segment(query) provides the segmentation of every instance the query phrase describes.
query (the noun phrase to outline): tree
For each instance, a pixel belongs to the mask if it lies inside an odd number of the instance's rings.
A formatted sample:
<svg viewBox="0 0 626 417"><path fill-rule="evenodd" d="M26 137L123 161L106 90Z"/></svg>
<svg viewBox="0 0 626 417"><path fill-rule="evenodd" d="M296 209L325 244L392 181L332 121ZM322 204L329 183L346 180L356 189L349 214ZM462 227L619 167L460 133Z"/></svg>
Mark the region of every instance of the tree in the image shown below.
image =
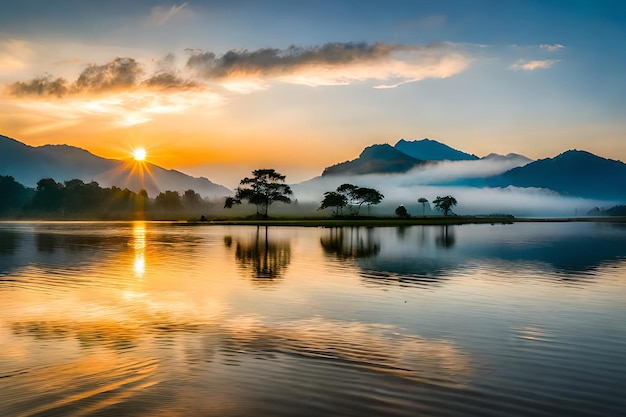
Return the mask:
<svg viewBox="0 0 626 417"><path fill-rule="evenodd" d="M230 197L226 199L224 208L230 208L235 204L241 204L242 200L246 200L250 204L256 205L257 215L267 218L269 206L277 201L289 204L292 200L288 197L293 194L290 186L284 183L286 176L279 173L272 169L260 169L252 171L253 178L246 177L240 181L240 187L237 188L235 197Z"/></svg>
<svg viewBox="0 0 626 417"><path fill-rule="evenodd" d="M318 210L322 210L330 207L334 216L338 216L341 214L343 207L348 206L348 200L347 196L338 192L333 191L329 191L324 193L324 198Z"/></svg>
<svg viewBox="0 0 626 417"><path fill-rule="evenodd" d="M63 184L57 183L53 178L42 178L37 183L36 192L33 198L32 204L34 208L43 211L53 212L61 209L63 201Z"/></svg>
<svg viewBox="0 0 626 417"><path fill-rule="evenodd" d="M202 199L200 194L196 192L192 189L188 189L190 190L185 191L182 197L182 201L185 208L189 210L197 210L201 207L202 203Z"/></svg>
<svg viewBox="0 0 626 417"><path fill-rule="evenodd" d="M72 180L64 181L63 196L63 208L66 213L74 215L89 213L93 214L93 212L102 206L102 191L97 182L93 181L86 185L81 179L72 179Z"/></svg>
<svg viewBox="0 0 626 417"><path fill-rule="evenodd" d="M161 210L171 212L180 211L183 207L180 194L176 191L168 190L160 193L155 199L155 207Z"/></svg>
<svg viewBox="0 0 626 417"><path fill-rule="evenodd" d="M27 188L17 181L11 176L4 176L0 175L0 214L21 210L24 206L32 197L34 190Z"/></svg>
<svg viewBox="0 0 626 417"><path fill-rule="evenodd" d="M365 203L368 207L368 216L370 212L371 205L376 205L380 203L384 199L384 195L383 195L378 191L371 188L359 187L354 191L355 199L359 207L360 208ZM356 213L358 214L359 209Z"/></svg>
<svg viewBox="0 0 626 417"><path fill-rule="evenodd" d="M410 217L410 216L407 210L404 205L399 205L395 210L395 214L399 217L403 218L407 218Z"/></svg>
<svg viewBox="0 0 626 417"><path fill-rule="evenodd" d="M448 216L452 211L453 206L457 205L457 200L453 197L448 195L444 197L437 196L433 203L435 207L443 212L444 216Z"/></svg>
<svg viewBox="0 0 626 417"><path fill-rule="evenodd" d="M379 204L384 198L384 195L372 188L360 187L348 183L340 185L337 189L337 193L345 196L349 206L356 206L356 210L352 210L352 214L357 216L363 203L368 205L368 214L371 205Z"/></svg>
<svg viewBox="0 0 626 417"><path fill-rule="evenodd" d="M428 202L429 201L426 198L422 197L419 198L418 198L417 202L422 204L423 213L422 214L424 217L425 213L425 207Z"/></svg>
<svg viewBox="0 0 626 417"><path fill-rule="evenodd" d="M354 192L358 187L354 185L345 183L336 188L335 194L336 193L344 198L346 203L344 207L347 206L348 208L349 214L353 214L352 211L352 205L354 205Z"/></svg>

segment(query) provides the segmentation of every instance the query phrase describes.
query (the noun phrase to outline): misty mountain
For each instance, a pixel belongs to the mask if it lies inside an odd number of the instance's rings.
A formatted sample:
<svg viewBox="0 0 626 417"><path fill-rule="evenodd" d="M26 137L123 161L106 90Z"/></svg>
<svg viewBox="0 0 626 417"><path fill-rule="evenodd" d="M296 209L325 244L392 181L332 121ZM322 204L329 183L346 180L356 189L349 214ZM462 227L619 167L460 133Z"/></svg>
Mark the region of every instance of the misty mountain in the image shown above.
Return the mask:
<svg viewBox="0 0 626 417"><path fill-rule="evenodd" d="M388 144L377 144L365 148L358 158L331 166L324 169L322 176L353 175L360 175L378 173L399 173L406 172L417 166L425 164L425 161L417 159L402 152Z"/></svg>
<svg viewBox="0 0 626 417"><path fill-rule="evenodd" d="M425 170L436 167L440 163L456 162L463 163L478 161L488 161L505 169L486 175L481 174L482 169L477 166L476 175L470 173L468 177L479 177L495 175L514 167L524 165L533 160L521 155L516 154L500 155L493 153L482 158L457 150L437 141L429 139L410 141L402 139L393 146L386 144L379 144L366 147L356 159L333 165L324 169L322 176L341 176L375 174L394 174L408 172L418 167Z"/></svg>
<svg viewBox="0 0 626 417"><path fill-rule="evenodd" d="M546 188L563 194L590 198L613 199L623 200L626 196L626 166L623 162L600 157L586 151L574 150L569 150L553 158L548 158L529 163L524 166L515 168L496 176L486 179L485 185L495 187L505 187L509 186Z"/></svg>
<svg viewBox="0 0 626 417"><path fill-rule="evenodd" d="M376 174L393 174L410 173L412 179L405 178L421 184L456 185L474 185L476 178L490 177L504 172L512 168L525 165L533 160L517 154L500 155L493 153L481 158L452 148L439 142L428 139L418 140L409 142L402 139L394 146L383 144L372 145L364 149L358 158L331 166L324 169L321 177L330 177ZM420 159L413 156L418 154L424 157ZM413 155L405 153L410 151Z"/></svg>
<svg viewBox="0 0 626 417"><path fill-rule="evenodd" d="M482 159L480 160L498 161L502 162L507 161L511 162L514 161L518 166L522 166L527 164L534 161L533 160L523 155L518 154L514 153L509 153L506 155L502 155L494 153L491 153L479 159Z"/></svg>
<svg viewBox="0 0 626 417"><path fill-rule="evenodd" d="M466 153L434 140L426 138L421 140L406 141L405 139L400 139L394 146L394 148L418 160L431 161L440 161L447 160L451 161L472 160L480 159L475 155Z"/></svg>
<svg viewBox="0 0 626 417"><path fill-rule="evenodd" d="M86 182L95 181L104 187L116 186L137 191L143 188L153 197L163 190L183 191L192 189L206 197L218 197L232 194L229 189L202 177L193 177L175 170L168 170L149 163L138 163L134 161L123 161L99 157L83 149L67 145L48 145L33 147L8 137L0 135L0 175L10 175L17 181L29 187L35 187L37 182L42 178L50 177L59 182L77 178Z"/></svg>

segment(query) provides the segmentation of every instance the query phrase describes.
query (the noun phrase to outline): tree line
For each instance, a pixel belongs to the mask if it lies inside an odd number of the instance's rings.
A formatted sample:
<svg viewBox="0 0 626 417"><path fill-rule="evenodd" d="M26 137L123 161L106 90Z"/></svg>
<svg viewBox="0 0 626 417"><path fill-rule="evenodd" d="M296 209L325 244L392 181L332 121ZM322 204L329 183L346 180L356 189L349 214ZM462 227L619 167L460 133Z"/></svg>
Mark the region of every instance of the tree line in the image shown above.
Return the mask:
<svg viewBox="0 0 626 417"><path fill-rule="evenodd" d="M158 194L154 199L150 198L145 189L135 192L127 188L111 187L102 187L95 181L86 183L79 179L58 182L51 178L41 178L35 188L26 187L18 182L11 176L0 176L0 216L27 216L53 218L76 218L129 219L153 217L164 215L177 215L187 213L197 213L207 209L209 201L205 200L196 192L190 189L181 194L176 191L165 191Z"/></svg>
<svg viewBox="0 0 626 417"><path fill-rule="evenodd" d="M43 178L37 182L36 188L28 188L18 182L11 176L0 176L0 216L4 217L21 215L37 217L123 219L148 218L164 218L186 214L196 216L201 213L207 213L209 209L215 209L216 203L203 198L191 188L183 193L169 190L161 192L152 200L144 189L137 192L116 186L102 187L95 181L86 183L79 179L58 182L51 178ZM270 206L276 202L290 204L293 193L290 186L285 183L286 177L272 169L260 169L252 171L252 176L242 179L233 196L225 198L223 208L229 209L244 202L256 206L256 217L268 218ZM369 216L372 206L380 204L386 197L376 189L345 183L333 190L325 192L317 210L329 209L334 217L349 217L358 216L365 205ZM452 214L452 207L458 203L453 196L436 197L433 201L433 206L447 216ZM402 204L394 210L398 217L410 217L410 214ZM428 199L421 197L417 200L422 206L423 216Z"/></svg>

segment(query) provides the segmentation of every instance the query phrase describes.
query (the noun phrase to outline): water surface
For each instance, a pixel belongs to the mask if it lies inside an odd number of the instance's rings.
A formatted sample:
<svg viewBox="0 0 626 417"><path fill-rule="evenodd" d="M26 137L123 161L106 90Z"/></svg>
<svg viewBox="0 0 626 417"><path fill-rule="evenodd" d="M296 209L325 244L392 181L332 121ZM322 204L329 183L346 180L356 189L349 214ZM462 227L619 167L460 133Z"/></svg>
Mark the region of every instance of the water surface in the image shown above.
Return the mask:
<svg viewBox="0 0 626 417"><path fill-rule="evenodd" d="M587 223L548 223L500 225L414 226L403 228L310 228L227 226L178 227L163 223L0 223L0 416L247 416L252 415L443 416L623 416L626 411L626 228L618 225Z"/></svg>

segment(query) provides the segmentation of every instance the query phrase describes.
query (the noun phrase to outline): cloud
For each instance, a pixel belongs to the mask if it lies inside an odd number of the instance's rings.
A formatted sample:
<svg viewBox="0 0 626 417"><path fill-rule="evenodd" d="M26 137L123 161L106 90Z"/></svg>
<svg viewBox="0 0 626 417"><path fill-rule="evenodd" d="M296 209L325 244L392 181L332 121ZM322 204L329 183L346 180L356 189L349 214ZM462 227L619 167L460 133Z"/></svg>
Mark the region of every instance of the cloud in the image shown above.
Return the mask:
<svg viewBox="0 0 626 417"><path fill-rule="evenodd" d="M516 71L522 70L527 71L531 71L539 69L547 69L552 67L556 63L560 62L560 60L533 60L529 61L523 60L519 60L514 64L509 67L509 69Z"/></svg>
<svg viewBox="0 0 626 417"><path fill-rule="evenodd" d="M28 81L16 82L7 86L5 91L9 96L38 98L56 97L60 98L68 96L87 95L102 95L110 93L122 93L140 89L153 90L169 90L181 91L193 89L204 89L203 85L192 80L181 77L174 68L168 68L167 62L172 61L167 56L164 61L160 61L158 70L147 76L144 67L133 58L117 58L103 65L89 64L80 74L73 83L63 78L55 78L48 74L36 77Z"/></svg>
<svg viewBox="0 0 626 417"><path fill-rule="evenodd" d="M22 97L25 96L34 96L45 97L52 96L61 97L66 95L70 89L67 80L60 78L54 79L51 75L47 74L45 75L36 77L31 80L23 82L16 82L8 86L5 90L5 92L12 96Z"/></svg>
<svg viewBox="0 0 626 417"><path fill-rule="evenodd" d="M440 43L427 46L355 43L329 43L323 45L308 47L291 46L285 49L231 50L219 56L210 51L186 50L191 55L183 68L178 69L174 54L169 54L160 60L150 62L151 71L143 64L131 57L118 57L104 64L89 64L74 81L46 74L35 77L31 80L14 82L5 88L5 94L14 97L44 98L83 95L100 95L141 90L166 90L170 92L208 89L208 85L216 85L236 93L245 93L268 88L272 81L312 86L346 85L358 82L371 81L384 82L374 88L393 88L403 84L430 78L446 78L462 72L469 64L470 59L450 44Z"/></svg>
<svg viewBox="0 0 626 417"><path fill-rule="evenodd" d="M247 80L261 87L270 79L288 83L313 86L332 85L343 85L370 80L385 81L392 80L393 84L385 87L390 87L427 78L446 78L461 72L468 66L470 59L454 49L452 45L443 43L429 45L424 47L412 45L353 43L329 43L322 45L307 47L291 46L285 49L264 48L253 51L244 50L231 50L220 56L212 52L193 51L187 63L187 67L206 80L222 82L227 85L234 80Z"/></svg>
<svg viewBox="0 0 626 417"><path fill-rule="evenodd" d="M565 47L561 44L556 43L554 44L542 44L541 43L540 48L545 50L549 52L554 52L564 48Z"/></svg>
<svg viewBox="0 0 626 417"><path fill-rule="evenodd" d="M137 61L132 58L117 58L103 65L99 65L91 64L81 73L75 83L75 88L80 92L90 91L97 92L112 90L122 90L135 86L142 75L143 71L141 66Z"/></svg>
<svg viewBox="0 0 626 417"><path fill-rule="evenodd" d="M172 72L163 71L156 73L149 78L142 82L142 85L151 89L172 90L177 91L189 89L201 89L203 86L197 82L183 78Z"/></svg>
<svg viewBox="0 0 626 417"><path fill-rule="evenodd" d="M169 8L164 7L160 6L156 6L151 9L150 19L155 25L159 26L163 25L174 16L180 13L188 4L187 2L178 5L174 5Z"/></svg>
<svg viewBox="0 0 626 417"><path fill-rule="evenodd" d="M169 54L160 59L141 62L133 57L118 57L103 64L89 63L74 79L45 74L6 85L2 97L16 100L15 104L40 109L42 113L53 114L63 105L74 121L79 114L100 115L118 125L131 125L151 121L155 113L180 112L191 107L221 105L230 94L243 94L265 89L278 82L312 86L345 85L368 81L377 83L376 88L390 88L428 78L445 78L461 72L469 65L470 59L450 44L441 43L422 46L411 45L354 43L330 43L311 47L292 46L285 49L232 50L220 55L208 51L186 50L188 57L182 66L177 63L175 55Z"/></svg>

